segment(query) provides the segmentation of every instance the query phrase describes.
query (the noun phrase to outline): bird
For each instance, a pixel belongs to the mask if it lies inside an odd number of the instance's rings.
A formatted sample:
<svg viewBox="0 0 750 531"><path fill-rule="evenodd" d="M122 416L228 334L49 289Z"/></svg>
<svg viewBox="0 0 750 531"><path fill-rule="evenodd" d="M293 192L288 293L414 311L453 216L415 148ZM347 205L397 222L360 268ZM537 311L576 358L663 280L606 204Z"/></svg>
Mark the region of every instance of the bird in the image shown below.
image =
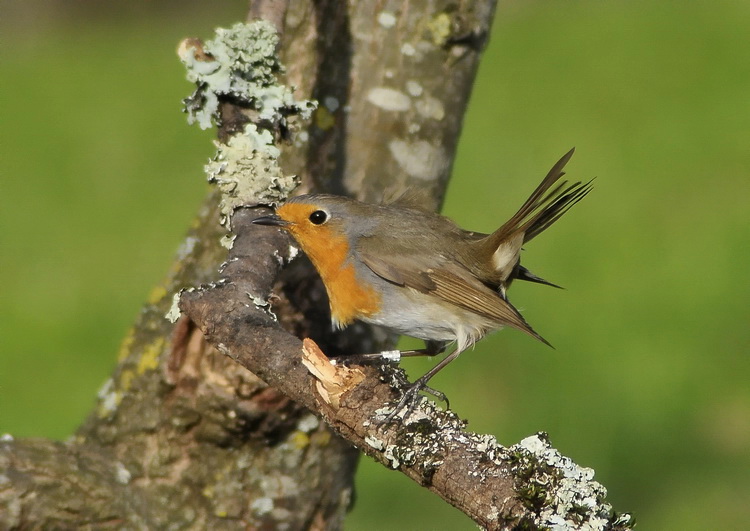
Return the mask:
<svg viewBox="0 0 750 531"><path fill-rule="evenodd" d="M508 299L507 292L514 279L560 287L531 272L519 263L522 247L549 227L592 190L592 181L569 183L563 179L564 168L574 153L574 147L559 160L515 214L491 234L463 230L450 219L427 209L409 193L389 203L371 204L346 197L326 194L310 194L293 197L278 207L273 215L256 218L252 223L277 227L289 233L309 258L320 276L327 291L333 325L341 329L358 320L426 341L424 349L401 352L405 355L436 355L455 345L452 351L406 389L403 395L386 419L390 421L402 410L410 411L422 390L445 400L445 395L427 386L429 380L471 346L491 332L507 327L514 328L550 346L548 342L532 328Z"/></svg>

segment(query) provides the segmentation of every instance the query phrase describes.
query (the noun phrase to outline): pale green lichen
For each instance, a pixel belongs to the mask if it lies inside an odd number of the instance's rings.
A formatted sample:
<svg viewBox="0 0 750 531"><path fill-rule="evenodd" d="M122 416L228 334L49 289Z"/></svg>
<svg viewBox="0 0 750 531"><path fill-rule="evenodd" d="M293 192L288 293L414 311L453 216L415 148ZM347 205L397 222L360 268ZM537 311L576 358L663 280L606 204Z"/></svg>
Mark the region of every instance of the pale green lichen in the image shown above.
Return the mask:
<svg viewBox="0 0 750 531"><path fill-rule="evenodd" d="M301 450L306 448L309 446L311 438L308 434L300 431L294 431L290 438L290 442L293 448L297 450Z"/></svg>
<svg viewBox="0 0 750 531"><path fill-rule="evenodd" d="M288 176L283 173L277 162L279 151L274 145L272 136L267 130L259 130L254 124L247 124L243 134L233 135L226 144L217 143L217 155L204 167L210 182L215 183L222 193L220 205L222 224L229 228L228 224L234 209L247 204L263 204L274 205L285 200L298 184L300 180L295 176Z"/></svg>
<svg viewBox="0 0 750 531"><path fill-rule="evenodd" d="M158 359L162 352L165 341L162 336L155 341L145 347L138 361L137 368L136 368L138 375L142 375L147 371L156 369L159 365L159 361Z"/></svg>
<svg viewBox="0 0 750 531"><path fill-rule="evenodd" d="M115 465L115 477L117 482L123 485L127 485L130 481L132 477L131 473L122 463L118 462Z"/></svg>
<svg viewBox="0 0 750 531"><path fill-rule="evenodd" d="M387 29L394 27L397 21L396 16L392 12L388 11L381 11L377 18L379 24L383 27Z"/></svg>
<svg viewBox="0 0 750 531"><path fill-rule="evenodd" d="M451 21L450 16L446 13L440 13L428 22L427 26L432 38L432 42L437 46L443 46L447 41L451 33Z"/></svg>
<svg viewBox="0 0 750 531"><path fill-rule="evenodd" d="M135 340L135 329L131 327L128 331L122 343L118 352L117 358L118 362L123 361L129 355Z"/></svg>
<svg viewBox="0 0 750 531"><path fill-rule="evenodd" d="M335 115L330 112L326 107L319 107L314 114L314 122L317 127L322 131L326 131L330 129L335 126L336 122Z"/></svg>
<svg viewBox="0 0 750 531"><path fill-rule="evenodd" d="M119 403L119 394L115 389L114 381L110 377L100 389L97 394L99 400L98 413L101 418L107 417L116 410Z"/></svg>
<svg viewBox="0 0 750 531"><path fill-rule="evenodd" d="M268 497L261 497L254 500L251 504L251 508L254 513L258 516L263 516L269 513L273 510L274 506L274 502L272 498Z"/></svg>
<svg viewBox="0 0 750 531"><path fill-rule="evenodd" d="M611 505L605 501L607 492L604 486L593 480L594 472L591 468L581 467L552 447L543 432L526 438L508 449L512 456L512 470L518 475L522 485L518 493L523 503L536 514L535 527L557 531L570 530L595 531L609 529L629 529L632 525L632 518L629 514L615 515Z"/></svg>
<svg viewBox="0 0 750 531"><path fill-rule="evenodd" d="M278 38L275 28L266 21L256 21L248 24L238 23L230 28L218 28L214 39L207 41L199 54L195 44L187 43L179 52L180 58L187 70L187 79L197 85L196 91L184 101L189 123L198 123L201 128L207 129L218 116L220 98L226 97L243 102L259 113L259 118L276 123L283 122L286 116L294 114L307 118L317 105L313 102L305 100L296 101L291 89L277 82L277 75L284 71L276 53Z"/></svg>
<svg viewBox="0 0 750 531"><path fill-rule="evenodd" d="M310 414L301 418L298 423L297 428L301 431L305 433L310 433L315 430L320 426L320 420L314 415Z"/></svg>
<svg viewBox="0 0 750 531"><path fill-rule="evenodd" d="M187 69L187 78L198 85L195 93L184 101L189 123L197 122L202 128L209 128L219 117L220 103L229 101L238 106L248 121L241 131L236 131L224 142L216 142L217 152L204 168L209 182L216 185L221 193L220 204L221 224L231 232L233 211L244 206L268 205L273 206L283 202L299 184L298 177L285 175L278 164L279 148L275 146L276 135L283 135L294 128L286 119L291 116L309 119L318 103L307 100L296 100L293 95L293 89L279 83L276 77L284 71L276 53L278 38L274 27L265 21L257 21L249 24L238 23L228 29L217 28L215 38L202 45L196 40L184 40L178 52ZM179 318L179 294L175 294L171 308L166 317L173 322ZM221 240L221 245L231 249L235 237L226 234ZM265 300L248 294L256 306L265 308L269 305ZM219 343L218 349L223 352L227 348Z"/></svg>
<svg viewBox="0 0 750 531"><path fill-rule="evenodd" d="M169 310L164 317L172 323L174 323L179 319L181 314L179 306L181 290L173 295L172 303Z"/></svg>
<svg viewBox="0 0 750 531"><path fill-rule="evenodd" d="M232 235L228 234L221 237L220 241L220 245L225 248L229 250L233 249L234 242L236 238L236 235Z"/></svg>
<svg viewBox="0 0 750 531"><path fill-rule="evenodd" d="M432 180L449 166L449 159L442 147L436 143L431 143L426 140L416 140L412 141L395 138L390 141L388 146L391 154L405 173L414 178L425 180Z"/></svg>
<svg viewBox="0 0 750 531"><path fill-rule="evenodd" d="M411 108L411 100L406 94L396 89L385 87L375 87L370 90L367 95L367 101L386 111L405 111Z"/></svg>
<svg viewBox="0 0 750 531"><path fill-rule="evenodd" d="M168 294L166 287L162 285L157 285L152 289L147 298L148 304L155 305L164 297Z"/></svg>
<svg viewBox="0 0 750 531"><path fill-rule="evenodd" d="M369 435L364 438L366 444L367 444L376 450L382 451L385 447L384 442L380 439L374 436L369 436Z"/></svg>

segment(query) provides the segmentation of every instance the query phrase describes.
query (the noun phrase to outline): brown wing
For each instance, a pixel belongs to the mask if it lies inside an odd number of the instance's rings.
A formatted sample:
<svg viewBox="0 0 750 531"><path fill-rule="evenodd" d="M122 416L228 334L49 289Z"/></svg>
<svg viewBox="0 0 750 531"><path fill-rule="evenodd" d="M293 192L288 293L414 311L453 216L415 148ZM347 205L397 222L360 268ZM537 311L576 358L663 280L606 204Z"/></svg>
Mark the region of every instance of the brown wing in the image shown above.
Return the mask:
<svg viewBox="0 0 750 531"><path fill-rule="evenodd" d="M444 261L440 264L430 264L423 258L412 258L413 253L388 253L388 257L381 253L373 253L360 248L359 255L366 266L378 276L389 282L419 291L502 324L513 327L524 332L548 345L547 341L534 331L515 308L506 300L473 277L470 272L461 266ZM390 258L399 255L398 259Z"/></svg>

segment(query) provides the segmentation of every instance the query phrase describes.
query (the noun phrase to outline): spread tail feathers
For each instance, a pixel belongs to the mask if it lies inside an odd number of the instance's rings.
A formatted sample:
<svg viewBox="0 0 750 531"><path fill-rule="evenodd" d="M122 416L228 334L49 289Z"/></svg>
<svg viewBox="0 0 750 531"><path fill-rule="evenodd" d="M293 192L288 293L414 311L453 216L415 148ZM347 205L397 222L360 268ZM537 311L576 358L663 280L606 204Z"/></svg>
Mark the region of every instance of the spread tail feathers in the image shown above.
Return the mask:
<svg viewBox="0 0 750 531"><path fill-rule="evenodd" d="M574 149L570 149L553 167L539 185L520 208L509 220L493 233L476 242L477 254L494 273L484 280L500 285L505 282L515 273L519 279L550 284L525 270L519 270L519 254L523 245L548 228L575 204L588 194L592 187L590 181L584 184L577 182L571 184L566 181L560 181L564 174L563 169L574 153Z"/></svg>
<svg viewBox="0 0 750 531"><path fill-rule="evenodd" d="M539 185L514 216L490 236L490 240L497 246L518 234L522 233L524 243L529 241L545 230L561 217L565 212L589 193L592 187L590 181L584 184L579 181L569 185L567 181L558 182L564 175L563 169L574 153L574 147L558 161Z"/></svg>

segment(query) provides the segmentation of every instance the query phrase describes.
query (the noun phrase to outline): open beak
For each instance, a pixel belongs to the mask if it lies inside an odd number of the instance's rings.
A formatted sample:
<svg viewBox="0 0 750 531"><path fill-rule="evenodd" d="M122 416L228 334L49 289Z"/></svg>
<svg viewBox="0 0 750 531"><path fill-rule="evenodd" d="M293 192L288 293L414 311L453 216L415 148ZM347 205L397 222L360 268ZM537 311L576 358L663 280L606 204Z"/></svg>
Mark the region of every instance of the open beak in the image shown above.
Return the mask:
<svg viewBox="0 0 750 531"><path fill-rule="evenodd" d="M251 223L262 225L284 227L290 224L276 215L271 215L269 216L265 216L254 219Z"/></svg>

